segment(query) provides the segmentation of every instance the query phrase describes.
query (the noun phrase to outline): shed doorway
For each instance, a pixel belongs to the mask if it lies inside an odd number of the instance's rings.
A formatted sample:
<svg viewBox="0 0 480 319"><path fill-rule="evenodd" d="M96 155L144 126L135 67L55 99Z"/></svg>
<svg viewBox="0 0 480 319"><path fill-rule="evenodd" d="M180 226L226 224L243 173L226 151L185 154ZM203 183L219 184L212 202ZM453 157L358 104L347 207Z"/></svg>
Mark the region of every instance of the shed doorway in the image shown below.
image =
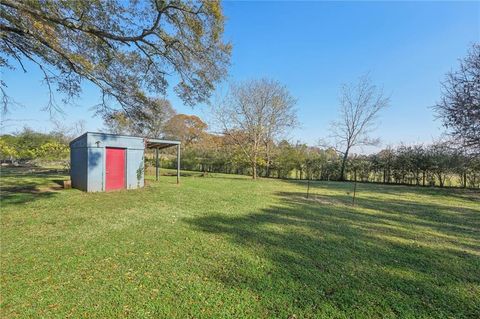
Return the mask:
<svg viewBox="0 0 480 319"><path fill-rule="evenodd" d="M106 183L106 191L116 190L120 189L124 189L126 185L126 173L125 169L126 159L126 154L125 149L121 148L112 148L106 147L106 167L105 173Z"/></svg>

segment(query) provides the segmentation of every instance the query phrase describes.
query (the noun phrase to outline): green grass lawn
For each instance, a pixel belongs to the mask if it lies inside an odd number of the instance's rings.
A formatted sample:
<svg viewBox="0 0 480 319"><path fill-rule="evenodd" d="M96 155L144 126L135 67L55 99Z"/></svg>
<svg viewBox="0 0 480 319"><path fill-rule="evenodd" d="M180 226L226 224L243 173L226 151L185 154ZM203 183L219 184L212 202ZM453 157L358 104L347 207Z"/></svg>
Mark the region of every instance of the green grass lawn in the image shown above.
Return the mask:
<svg viewBox="0 0 480 319"><path fill-rule="evenodd" d="M451 190L365 184L359 184L356 205L351 206L352 183L313 182L310 199L305 196L306 182L270 180L253 181L246 177L223 175L204 177L194 174L183 178L177 186L174 177L162 176L159 182L150 181L145 189L105 193L86 193L76 190L59 190L56 181L65 177L55 172L2 169L1 242L1 290L0 317L179 318L431 318L480 318L480 195L471 191Z"/></svg>

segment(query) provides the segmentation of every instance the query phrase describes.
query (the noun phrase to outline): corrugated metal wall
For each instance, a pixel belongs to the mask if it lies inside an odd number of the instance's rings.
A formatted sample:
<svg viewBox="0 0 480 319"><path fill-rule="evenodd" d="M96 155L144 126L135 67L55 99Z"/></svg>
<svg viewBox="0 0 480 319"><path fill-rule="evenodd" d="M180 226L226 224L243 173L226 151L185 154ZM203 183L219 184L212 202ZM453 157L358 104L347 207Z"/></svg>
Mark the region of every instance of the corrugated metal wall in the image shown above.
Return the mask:
<svg viewBox="0 0 480 319"><path fill-rule="evenodd" d="M104 175L105 167L105 147L88 146L88 171L87 169L88 176L88 186L87 191L91 192L104 191L105 189L105 173Z"/></svg>
<svg viewBox="0 0 480 319"><path fill-rule="evenodd" d="M79 148L70 148L70 153L71 169L70 167L71 175L72 187L85 191L87 191L87 147L83 147Z"/></svg>

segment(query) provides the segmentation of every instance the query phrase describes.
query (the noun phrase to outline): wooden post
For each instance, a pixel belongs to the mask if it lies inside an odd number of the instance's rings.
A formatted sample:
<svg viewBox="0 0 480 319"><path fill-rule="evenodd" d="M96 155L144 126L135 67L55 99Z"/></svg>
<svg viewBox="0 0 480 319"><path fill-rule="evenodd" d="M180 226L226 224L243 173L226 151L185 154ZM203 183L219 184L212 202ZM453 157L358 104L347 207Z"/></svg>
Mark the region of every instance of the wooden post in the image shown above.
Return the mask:
<svg viewBox="0 0 480 319"><path fill-rule="evenodd" d="M181 145L177 144L177 184L179 184L180 174L180 146Z"/></svg>
<svg viewBox="0 0 480 319"><path fill-rule="evenodd" d="M159 151L158 146L156 149L155 147L156 159L156 181L160 180L159 179Z"/></svg>

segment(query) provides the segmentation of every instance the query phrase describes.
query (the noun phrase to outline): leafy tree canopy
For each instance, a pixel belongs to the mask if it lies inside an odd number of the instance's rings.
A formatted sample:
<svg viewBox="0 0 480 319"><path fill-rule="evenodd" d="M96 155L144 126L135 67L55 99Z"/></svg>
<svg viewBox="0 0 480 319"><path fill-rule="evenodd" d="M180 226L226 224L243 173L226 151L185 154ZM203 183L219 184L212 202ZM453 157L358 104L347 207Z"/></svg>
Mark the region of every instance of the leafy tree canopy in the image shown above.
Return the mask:
<svg viewBox="0 0 480 319"><path fill-rule="evenodd" d="M117 134L128 134L154 138L162 138L165 134L165 127L171 117L175 115L175 111L168 100L164 99L155 99L150 103L135 109L128 113L124 111L120 111L110 112L104 115L104 123L108 131Z"/></svg>
<svg viewBox="0 0 480 319"><path fill-rule="evenodd" d="M47 134L34 131L28 128L24 128L22 131L12 135L0 135L0 160L29 160L36 159L59 160L64 160L68 158L69 148L65 141L64 137L56 132L54 132Z"/></svg>
<svg viewBox="0 0 480 319"><path fill-rule="evenodd" d="M179 114L174 116L166 123L165 128L166 137L172 139L178 139L182 142L182 146L187 147L192 144L198 141L205 136L206 130L209 126L197 116L193 115Z"/></svg>
<svg viewBox="0 0 480 319"><path fill-rule="evenodd" d="M111 110L111 101L117 101L127 114L149 103L155 103L157 96L165 94L169 81L173 79L176 83L174 90L184 102L190 105L208 100L216 82L225 76L230 56L231 46L222 40L224 18L219 1L202 1L160 0L138 1L109 0L103 1L82 0L68 1L38 0L0 0L0 66L10 68L19 67L26 72L25 61L30 61L37 65L43 73L50 93L49 107L57 107L53 94L55 85L64 95L64 103L80 94L82 81L87 80L96 85L103 95L98 107L99 111ZM2 81L1 86L3 107L6 109L10 102L6 90L8 84Z"/></svg>
<svg viewBox="0 0 480 319"><path fill-rule="evenodd" d="M444 124L450 131L454 137L463 142L465 146L471 149L476 153L480 153L480 44L477 43L472 46L467 56L461 61L458 69L447 74L445 80L442 84L442 97L439 103L435 107Z"/></svg>

